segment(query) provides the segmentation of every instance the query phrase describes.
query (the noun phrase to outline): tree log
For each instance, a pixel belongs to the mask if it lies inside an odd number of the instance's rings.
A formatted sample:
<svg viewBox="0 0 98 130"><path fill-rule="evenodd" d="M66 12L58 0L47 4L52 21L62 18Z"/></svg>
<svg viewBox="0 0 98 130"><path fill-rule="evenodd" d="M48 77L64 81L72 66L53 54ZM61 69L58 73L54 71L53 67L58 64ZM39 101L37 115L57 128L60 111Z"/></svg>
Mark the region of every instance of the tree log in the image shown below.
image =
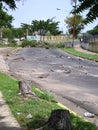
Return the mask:
<svg viewBox="0 0 98 130"><path fill-rule="evenodd" d="M35 94L36 93L32 92L29 81L20 81L18 82L19 86L19 91L22 95L27 96L35 96Z"/></svg>
<svg viewBox="0 0 98 130"><path fill-rule="evenodd" d="M51 128L55 130L73 130L73 126L71 124L70 118L70 114L68 110L65 110L60 109L56 110L53 110L51 113L51 115L48 121L48 125L50 129Z"/></svg>

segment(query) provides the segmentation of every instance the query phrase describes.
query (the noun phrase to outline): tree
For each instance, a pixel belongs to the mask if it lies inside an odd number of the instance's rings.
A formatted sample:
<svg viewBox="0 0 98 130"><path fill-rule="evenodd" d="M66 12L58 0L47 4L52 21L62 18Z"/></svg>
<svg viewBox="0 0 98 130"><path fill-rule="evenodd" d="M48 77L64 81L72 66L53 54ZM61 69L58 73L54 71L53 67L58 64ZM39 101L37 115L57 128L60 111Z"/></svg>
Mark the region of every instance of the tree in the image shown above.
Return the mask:
<svg viewBox="0 0 98 130"><path fill-rule="evenodd" d="M21 1L19 0L0 0L0 38L2 38L2 27L6 27L7 28L12 27L11 22L12 24L13 17L12 16L7 14L8 13L4 11L4 9L7 10L6 4L7 6L8 4L9 8L14 9L16 8L16 1Z"/></svg>
<svg viewBox="0 0 98 130"><path fill-rule="evenodd" d="M39 35L45 35L47 28L45 30L45 21L43 20L37 21L39 20L33 20L32 23L32 28L33 32L36 32L37 31Z"/></svg>
<svg viewBox="0 0 98 130"><path fill-rule="evenodd" d="M75 37L77 37L79 33L80 33L83 28L84 30L84 20L82 16L80 15L76 15L75 29ZM74 22L74 16L70 17L68 17L65 19L65 23L66 22L69 34L73 35L71 34L73 34Z"/></svg>
<svg viewBox="0 0 98 130"><path fill-rule="evenodd" d="M14 37L11 29L9 28L3 28L2 31L3 38L13 39L13 37Z"/></svg>
<svg viewBox="0 0 98 130"><path fill-rule="evenodd" d="M52 21L54 20L52 19L47 19L46 21L42 20L38 21L39 20L33 20L32 23L32 28L33 32L37 31L39 35L46 35L49 31L51 35L58 35L62 33L62 31L59 31L59 27L58 26L59 22Z"/></svg>
<svg viewBox="0 0 98 130"><path fill-rule="evenodd" d="M13 19L12 15L8 15L7 12L6 12L1 9L0 10L0 38L2 38L2 28L11 28L13 26L11 24Z"/></svg>
<svg viewBox="0 0 98 130"><path fill-rule="evenodd" d="M8 15L7 12L6 12L1 9L0 10L0 28L4 27L9 28L13 27L12 26L11 24L13 19L12 15Z"/></svg>
<svg viewBox="0 0 98 130"><path fill-rule="evenodd" d="M15 9L16 7L16 1L22 1L20 0L0 0L0 8L5 8L6 10L5 4L9 6L11 9Z"/></svg>
<svg viewBox="0 0 98 130"><path fill-rule="evenodd" d="M98 0L77 0L79 1L79 5L77 6L76 13L80 13L88 9L88 11L86 15L86 21L85 22L86 24L92 22L97 18L98 18Z"/></svg>
<svg viewBox="0 0 98 130"><path fill-rule="evenodd" d="M31 23L31 25L23 23L21 24L21 28L22 28L25 34L29 33L28 34L30 35L35 34L43 35L47 35L48 32L50 35L58 35L62 33L62 31L59 31L59 27L58 26L59 22L57 22L53 21L53 17L52 19L47 19L46 21L44 20L38 20L40 21L36 20L33 20Z"/></svg>
<svg viewBox="0 0 98 130"><path fill-rule="evenodd" d="M59 22L51 22L49 28L50 33L53 35L58 35L62 33L62 31L59 31L59 27L58 26Z"/></svg>
<svg viewBox="0 0 98 130"><path fill-rule="evenodd" d="M31 35L32 34L32 30L31 25L25 23L21 23L21 29L23 30L25 37L27 35Z"/></svg>
<svg viewBox="0 0 98 130"><path fill-rule="evenodd" d="M40 20L41 21L36 20L33 20L32 23L32 28L33 32L36 32L40 35L45 35L48 31L49 30L48 27L49 29L50 19L46 20L48 21Z"/></svg>
<svg viewBox="0 0 98 130"><path fill-rule="evenodd" d="M87 33L94 35L98 35L98 25L96 26L91 30L87 31Z"/></svg>
<svg viewBox="0 0 98 130"><path fill-rule="evenodd" d="M18 38L24 37L24 30L21 28L12 28L11 30L13 34L13 37Z"/></svg>

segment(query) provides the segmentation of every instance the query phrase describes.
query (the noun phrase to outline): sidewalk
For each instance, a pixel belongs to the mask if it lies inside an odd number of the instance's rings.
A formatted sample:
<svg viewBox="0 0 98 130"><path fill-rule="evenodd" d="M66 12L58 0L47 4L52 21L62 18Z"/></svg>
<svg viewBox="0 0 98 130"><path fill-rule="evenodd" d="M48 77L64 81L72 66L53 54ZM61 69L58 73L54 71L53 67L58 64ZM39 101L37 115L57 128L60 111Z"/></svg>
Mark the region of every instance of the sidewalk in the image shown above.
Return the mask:
<svg viewBox="0 0 98 130"><path fill-rule="evenodd" d="M3 98L3 96L1 92L0 93L0 130L21 130L21 129L18 123L14 117L13 116L10 110L10 109ZM0 55L0 71L6 73L8 73L9 68L5 62L3 57L4 56Z"/></svg>
<svg viewBox="0 0 98 130"><path fill-rule="evenodd" d="M0 93L0 130L21 130L21 129L15 118L13 117L12 113L11 113L9 108L5 101L4 101L1 91Z"/></svg>
<svg viewBox="0 0 98 130"><path fill-rule="evenodd" d="M83 49L80 45L79 43L79 45L75 45L74 48L76 50L80 52L84 52L85 53L94 55L98 54L98 53L96 53Z"/></svg>

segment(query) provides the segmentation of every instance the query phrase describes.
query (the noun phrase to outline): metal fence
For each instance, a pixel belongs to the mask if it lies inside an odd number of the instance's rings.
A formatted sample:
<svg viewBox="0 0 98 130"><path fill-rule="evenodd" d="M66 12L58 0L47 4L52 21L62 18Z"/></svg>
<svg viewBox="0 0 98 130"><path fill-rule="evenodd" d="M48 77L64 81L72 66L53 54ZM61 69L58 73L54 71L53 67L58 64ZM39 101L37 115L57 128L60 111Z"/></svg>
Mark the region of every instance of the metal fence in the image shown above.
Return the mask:
<svg viewBox="0 0 98 130"><path fill-rule="evenodd" d="M97 52L98 54L98 35L84 35L83 33L82 43L82 47L88 50L93 52Z"/></svg>
<svg viewBox="0 0 98 130"><path fill-rule="evenodd" d="M83 35L83 42L86 43L91 43L96 44L97 43L98 45L98 35Z"/></svg>

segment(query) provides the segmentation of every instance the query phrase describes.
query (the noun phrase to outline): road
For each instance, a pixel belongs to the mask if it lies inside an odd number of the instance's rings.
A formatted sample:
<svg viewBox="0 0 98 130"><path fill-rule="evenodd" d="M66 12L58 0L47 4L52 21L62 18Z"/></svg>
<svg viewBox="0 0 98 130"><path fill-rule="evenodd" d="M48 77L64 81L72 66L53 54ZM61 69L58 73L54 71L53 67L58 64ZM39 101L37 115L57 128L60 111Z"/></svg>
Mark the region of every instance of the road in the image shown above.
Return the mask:
<svg viewBox="0 0 98 130"><path fill-rule="evenodd" d="M76 103L77 104L91 112L97 115L98 115L98 67L98 63L93 61L85 60L81 58L70 55L59 49L55 49L35 48L25 48L20 51L9 56L6 61L8 64L10 68L11 74L15 76L20 80L22 79L26 80L30 80L41 86L42 88L52 92L64 98Z"/></svg>

